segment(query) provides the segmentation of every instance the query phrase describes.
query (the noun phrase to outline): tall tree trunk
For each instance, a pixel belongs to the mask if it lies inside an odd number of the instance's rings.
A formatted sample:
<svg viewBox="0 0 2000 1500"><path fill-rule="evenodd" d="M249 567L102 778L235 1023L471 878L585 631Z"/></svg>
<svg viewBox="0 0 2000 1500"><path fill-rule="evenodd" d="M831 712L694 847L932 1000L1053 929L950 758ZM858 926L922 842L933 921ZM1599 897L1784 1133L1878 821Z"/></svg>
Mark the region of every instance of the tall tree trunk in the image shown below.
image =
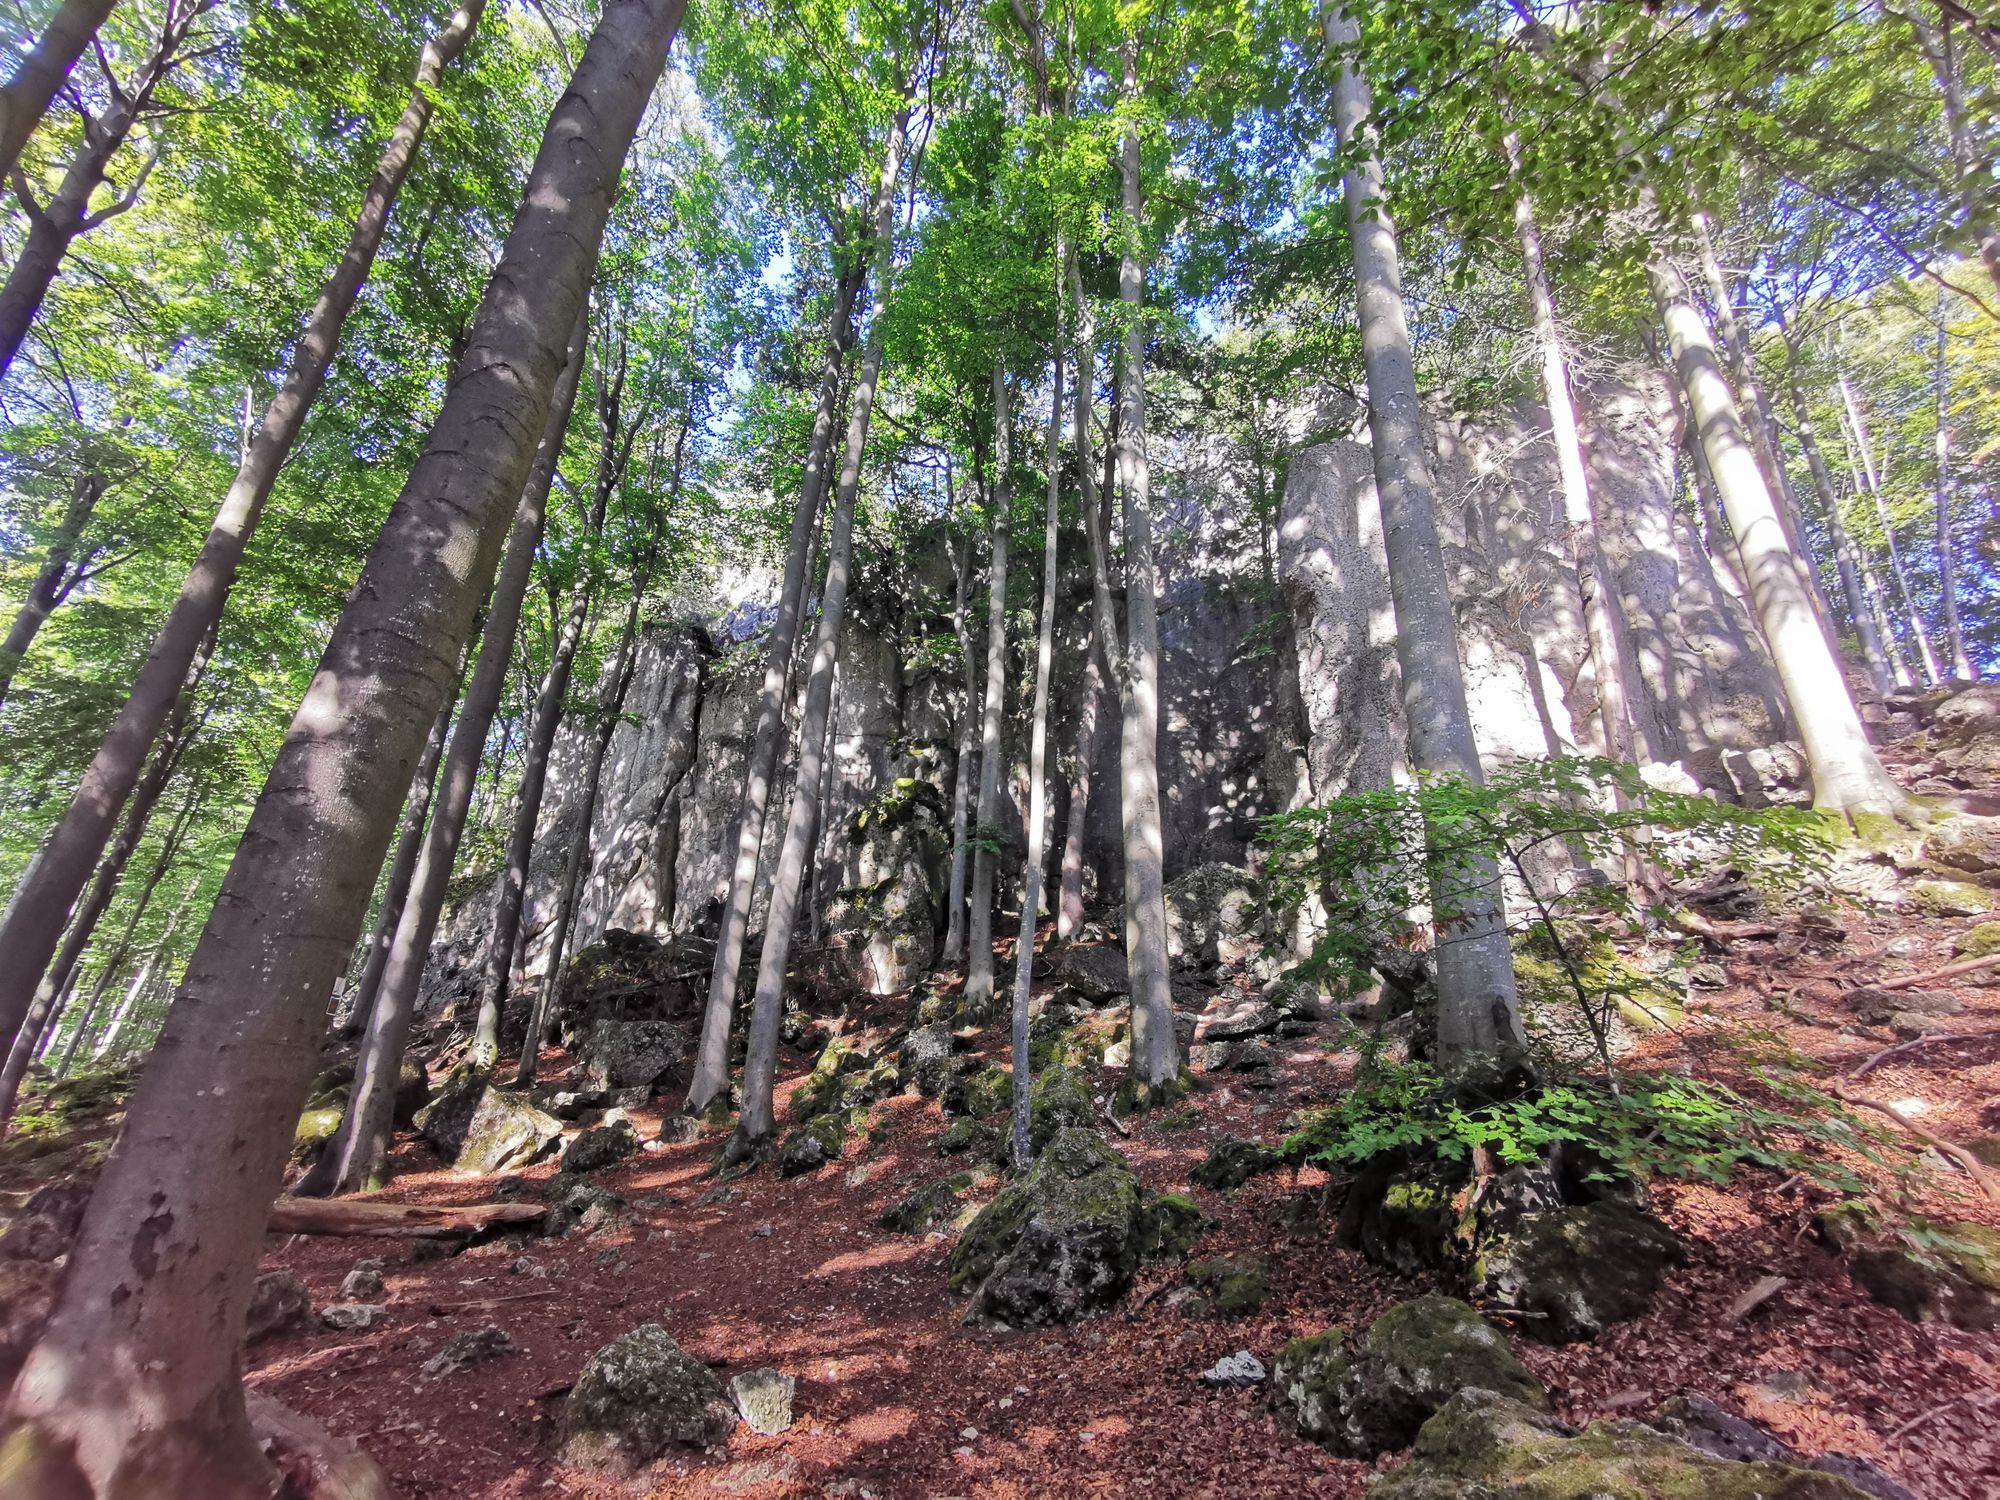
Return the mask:
<svg viewBox="0 0 2000 1500"><path fill-rule="evenodd" d="M1010 522L1013 495L1011 473L1011 419L1004 366L996 359L992 380L994 403L994 475L988 495L992 511L989 550L986 664L970 899L968 950L963 1006L967 1020L980 1025L990 1018L995 992L993 924L1000 790L1003 768L1002 732L1006 681L1006 606Z"/></svg>
<svg viewBox="0 0 2000 1500"><path fill-rule="evenodd" d="M1940 288L1936 312L1934 482L1935 544L1939 592L1954 680L1971 681L1977 677L1966 649L1956 587L1955 545L1950 508L1950 462L1952 435L1945 295Z"/></svg>
<svg viewBox="0 0 2000 1500"><path fill-rule="evenodd" d="M1024 1170L1030 1163L1030 1100L1029 1015L1035 932L1044 885L1047 836L1047 735L1058 576L1058 532L1063 382L1063 360L1059 337L1051 364L1051 403L1045 451L1047 473L1041 599L1030 743L1030 771L1021 917L1016 951L1011 1017L1011 1044L1013 1077L1012 1154L1016 1169ZM1061 284L1058 280L1056 324L1060 328ZM1059 248L1058 267L1064 262Z"/></svg>
<svg viewBox="0 0 2000 1500"><path fill-rule="evenodd" d="M837 426L844 356L853 343L852 314L866 278L865 249L855 252L863 256L838 282L799 503L793 513L785 573L769 640L742 793L732 827L735 842L695 1068L684 1109L692 1115L703 1112L728 1089L730 1033L781 730L827 477L826 462ZM890 133L888 158L876 189L876 218L900 171L907 109Z"/></svg>
<svg viewBox="0 0 2000 1500"><path fill-rule="evenodd" d="M1870 439L1861 408L1845 375L1839 377L1838 386L1866 483L1883 536L1897 596L1914 639L1927 685L1935 686L1943 679L1940 665L1929 632L1908 579L1891 514L1884 499Z"/></svg>
<svg viewBox="0 0 2000 1500"><path fill-rule="evenodd" d="M826 570L799 733L798 763L791 806L772 884L745 1063L741 1112L725 1154L733 1161L749 1160L769 1150L775 1130L774 1087L783 995L808 857L817 823L832 688L851 567L853 513L884 351L883 338L893 233L895 180L890 178L888 192L877 192L872 229L876 304L853 394L831 518ZM900 170L906 113L892 125L891 148L884 163Z"/></svg>
<svg viewBox="0 0 2000 1500"><path fill-rule="evenodd" d="M550 756L564 716L572 672L596 592L593 562L587 559L572 589L568 608L537 698L532 725L526 742L514 821L494 901L494 915L469 1059L474 1067L491 1068L498 1059L501 1015L509 994L527 881L546 784ZM614 370L600 370L598 398L599 451L592 505L586 520L586 548L593 547L602 533L610 500L623 482L638 424L624 425L622 408L627 356L621 339Z"/></svg>
<svg viewBox="0 0 2000 1500"><path fill-rule="evenodd" d="M577 805L582 809L568 849L545 971L530 1016L515 1076L515 1085L525 1087L534 1081L539 1054L561 982L568 941L573 926L580 884L590 863L591 829L601 782L603 764L621 717L633 674L639 623L653 559L649 556L636 574L615 660L601 690L595 726Z"/></svg>
<svg viewBox="0 0 2000 1500"><path fill-rule="evenodd" d="M1758 374L1750 339L1740 322L1731 289L1717 257L1706 213L1696 212L1690 222L1716 322L1740 399L1738 403L1769 493L1828 644L1838 654L1839 642L1833 610L1811 561L1811 551L1804 530L1802 509L1784 461L1780 431L1767 391Z"/></svg>
<svg viewBox="0 0 2000 1500"><path fill-rule="evenodd" d="M82 137L53 196L45 206L32 195L23 174L11 176L30 228L0 291L0 380L5 378L75 240L132 206L155 161L149 155L124 191L94 213L89 206L98 189L106 185L109 166L150 104L157 88L178 64L180 51L194 22L217 0L168 0L157 37L130 82L120 85L109 78L109 103L103 114L86 118Z"/></svg>
<svg viewBox="0 0 2000 1500"><path fill-rule="evenodd" d="M93 468L79 475L45 558L0 647L0 703L4 701L28 649L51 614L88 574L90 555L86 552L81 562L77 556L84 532L109 484Z"/></svg>
<svg viewBox="0 0 2000 1500"><path fill-rule="evenodd" d="M1886 694L1891 686L1892 670L1863 585L1860 562L1844 523L1839 498L1818 441L1812 415L1796 370L1800 352L1789 331L1780 323L1787 342L1786 388L1793 410L1795 431L1813 479L1814 489L1831 541L1843 589L1868 672L1878 694ZM1714 450L1708 447L1710 465L1721 488L1722 474ZM1746 567L1755 570L1746 556Z"/></svg>
<svg viewBox="0 0 2000 1500"><path fill-rule="evenodd" d="M60 1012L63 996L73 988L80 962L89 945L99 921L112 902L127 864L138 846L160 798L201 725L193 716L194 701L215 644L212 633L189 673L167 729L146 770L131 795L123 821L33 995L21 1038L37 1038ZM10 1122L21 1078L36 1049L16 1044L0 1072L0 1132Z"/></svg>
<svg viewBox="0 0 2000 1500"><path fill-rule="evenodd" d="M77 1495L199 1494L214 1500L268 1496L275 1477L250 1432L240 1392L240 1341L265 1226L313 1068L325 994L351 953L418 754L494 570L598 252L623 163L683 15L685 0L606 0L590 43L552 114L516 216L427 442L333 631L314 680L277 756L87 1211L49 1321L12 1391L10 1448Z"/></svg>
<svg viewBox="0 0 2000 1500"><path fill-rule="evenodd" d="M434 808L402 912L387 951L340 1130L293 1191L304 1196L359 1191L375 1179L386 1156L392 1132L396 1088L419 987L467 819L490 728L507 682L534 560L545 530L548 497L571 419L587 345L588 305L577 314L529 475L523 487L471 675L449 743Z"/></svg>
<svg viewBox="0 0 2000 1500"><path fill-rule="evenodd" d="M344 1037L355 1038L365 1034L388 961L390 950L407 901L421 851L440 764L458 694L457 683L440 708L418 762L404 809L403 822L374 926L368 938L368 950L350 1014L341 1029ZM465 656L462 652L459 683L463 682Z"/></svg>
<svg viewBox="0 0 2000 1500"><path fill-rule="evenodd" d="M958 718L958 737L952 796L952 847L948 881L947 924L942 956L946 963L956 962L965 954L969 817L972 778L975 770L974 722L979 708L979 688L966 607L974 550L973 536L969 527L953 556L954 580L953 628L960 655L964 684L963 706Z"/></svg>
<svg viewBox="0 0 2000 1500"><path fill-rule="evenodd" d="M1633 700L1637 674L1615 605L1621 598L1599 540L1567 368L1546 271L1543 248L1531 198L1519 181L1519 135L1510 128L1503 139L1511 177L1516 178L1515 226L1522 253L1533 331L1541 353L1543 388L1555 445L1573 564L1582 596L1587 638L1598 691L1604 753L1622 763L1635 761ZM1656 746L1646 746L1648 760L1661 759Z"/></svg>
<svg viewBox="0 0 2000 1500"><path fill-rule="evenodd" d="M410 102L384 150L341 261L320 293L280 388L249 446L213 526L132 687L52 835L17 888L0 925L0 950L11 958L0 970L0 1036L11 1037L31 996L32 980L52 951L61 917L80 892L176 696L201 642L218 623L258 519L334 356L340 332L379 248L390 210L406 178L432 109L429 93L447 62L461 53L484 0L465 0L444 31L425 47ZM12 352L0 316L0 368Z"/></svg>
<svg viewBox="0 0 2000 1500"><path fill-rule="evenodd" d="M1099 491L1093 470L1091 425L1095 393L1096 328L1094 310L1084 297L1073 249L1069 252L1065 270L1071 302L1076 311L1073 435L1081 495L1080 511L1090 560L1092 603L1086 639L1075 752L1076 766L1059 878L1058 937L1064 941L1075 936L1084 922L1083 883L1084 846L1093 787L1092 777L1107 677L1120 657L1111 597Z"/></svg>
<svg viewBox="0 0 2000 1500"><path fill-rule="evenodd" d="M93 1061L111 1054L116 1061L118 1047L154 979L155 974L168 952L172 937L200 886L201 878L199 874L191 879L168 919L159 938L134 977L107 1033L92 1053Z"/></svg>
<svg viewBox="0 0 2000 1500"><path fill-rule="evenodd" d="M0 89L0 193L4 191L25 146L72 69L117 4L115 0L62 0L35 44Z"/></svg>
<svg viewBox="0 0 2000 1500"><path fill-rule="evenodd" d="M1360 31L1336 2L1324 10L1325 36L1336 65L1334 107L1340 145L1352 158L1343 183L1356 272L1374 464L1397 627L1397 648L1411 764L1418 772L1479 783L1482 777L1462 676L1450 591L1443 563L1400 279L1400 256L1394 228L1387 215L1369 89L1353 58ZM1439 882L1475 895L1434 893L1441 914L1448 912L1453 938L1436 947L1439 1061L1449 1070L1512 1066L1525 1051L1509 943L1497 895L1497 870L1490 858L1475 857Z"/></svg>
<svg viewBox="0 0 2000 1500"><path fill-rule="evenodd" d="M1128 121L1122 133L1119 163L1123 211L1120 292L1125 317L1122 425L1118 451L1123 504L1127 660L1121 706L1121 804L1124 860L1124 924L1131 997L1131 1056L1128 1083L1138 1104L1158 1103L1177 1091L1180 1069L1172 1013L1164 890L1164 843L1158 769L1159 645L1145 401L1145 337L1141 155L1136 124ZM1137 101L1137 39L1129 35L1124 42L1122 94Z"/></svg>
<svg viewBox="0 0 2000 1500"><path fill-rule="evenodd" d="M2000 288L2000 228L1979 198L1980 185L1990 179L1990 164L1984 161L1966 106L1952 46L1949 15L1944 16L1942 26L1934 25L1924 9L1922 0L1905 10L1922 53L1937 81L1958 180L1956 188L1966 227L1996 288Z"/></svg>
<svg viewBox="0 0 2000 1500"><path fill-rule="evenodd" d="M1815 620L1769 493L1750 450L1741 418L1717 359L1712 339L1678 269L1663 256L1649 263L1649 278L1682 385L1733 533L1739 543L1751 593L1809 760L1817 808L1863 826L1871 820L1915 818L1919 812L1886 772L1869 743L1845 677Z"/></svg>

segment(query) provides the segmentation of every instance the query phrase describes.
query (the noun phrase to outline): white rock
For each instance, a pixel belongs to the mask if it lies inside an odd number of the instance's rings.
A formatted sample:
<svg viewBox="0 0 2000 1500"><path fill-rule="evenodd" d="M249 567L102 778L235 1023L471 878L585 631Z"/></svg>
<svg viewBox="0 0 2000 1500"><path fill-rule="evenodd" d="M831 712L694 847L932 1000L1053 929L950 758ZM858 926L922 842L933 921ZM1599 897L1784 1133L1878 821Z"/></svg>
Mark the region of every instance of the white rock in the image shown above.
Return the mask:
<svg viewBox="0 0 2000 1500"><path fill-rule="evenodd" d="M1258 1358L1247 1349L1220 1359L1201 1375L1203 1382L1213 1386L1229 1388L1249 1387L1263 1383L1267 1377L1266 1368Z"/></svg>

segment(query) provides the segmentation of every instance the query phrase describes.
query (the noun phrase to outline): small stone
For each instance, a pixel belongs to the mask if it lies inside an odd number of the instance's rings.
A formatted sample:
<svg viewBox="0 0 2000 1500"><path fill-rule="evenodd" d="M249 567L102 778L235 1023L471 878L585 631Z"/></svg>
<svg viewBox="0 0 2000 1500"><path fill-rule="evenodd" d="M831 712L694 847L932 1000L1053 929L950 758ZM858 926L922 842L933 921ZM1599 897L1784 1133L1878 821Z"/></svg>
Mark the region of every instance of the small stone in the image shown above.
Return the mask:
<svg viewBox="0 0 2000 1500"><path fill-rule="evenodd" d="M373 1328L387 1317L388 1309L384 1305L357 1303L335 1303L321 1310L320 1319L327 1328L342 1332L360 1332Z"/></svg>
<svg viewBox="0 0 2000 1500"><path fill-rule="evenodd" d="M730 1394L741 1417L754 1433L766 1436L775 1435L789 1429L793 1421L793 1404L796 1383L793 1377L769 1368L760 1368L739 1374L729 1381Z"/></svg>
<svg viewBox="0 0 2000 1500"><path fill-rule="evenodd" d="M1261 1361L1249 1350L1242 1350L1219 1360L1201 1374L1202 1381L1209 1385L1222 1388L1247 1388L1261 1384L1267 1379L1267 1370Z"/></svg>
<svg viewBox="0 0 2000 1500"><path fill-rule="evenodd" d="M979 1435L978 1429L972 1425L961 1429L960 1435L961 1439L968 1442L975 1441Z"/></svg>
<svg viewBox="0 0 2000 1500"><path fill-rule="evenodd" d="M280 1270L259 1275L254 1288L246 1322L246 1342L253 1344L266 1338L293 1332L304 1326L312 1314L309 1289L296 1271Z"/></svg>
<svg viewBox="0 0 2000 1500"><path fill-rule="evenodd" d="M421 1369L426 1378L436 1378L457 1373L474 1364L487 1362L501 1357L513 1350L514 1344L506 1331L497 1325L490 1324L478 1329L461 1331L450 1338L445 1344Z"/></svg>
<svg viewBox="0 0 2000 1500"><path fill-rule="evenodd" d="M772 1225L766 1223L758 1226L751 1231L751 1238L762 1239L770 1238L774 1231Z"/></svg>
<svg viewBox="0 0 2000 1500"><path fill-rule="evenodd" d="M686 1114L677 1113L668 1115L663 1121L656 1142L662 1145L687 1144L699 1138L702 1128L699 1120Z"/></svg>
<svg viewBox="0 0 2000 1500"><path fill-rule="evenodd" d="M339 1297L344 1302L360 1303L378 1299L384 1292L384 1264L381 1260L371 1259L356 1263L344 1278L339 1290Z"/></svg>
<svg viewBox="0 0 2000 1500"><path fill-rule="evenodd" d="M1688 971L1687 982L1691 988L1708 989L1721 989L1727 987L1729 980L1727 972L1719 963L1698 963Z"/></svg>

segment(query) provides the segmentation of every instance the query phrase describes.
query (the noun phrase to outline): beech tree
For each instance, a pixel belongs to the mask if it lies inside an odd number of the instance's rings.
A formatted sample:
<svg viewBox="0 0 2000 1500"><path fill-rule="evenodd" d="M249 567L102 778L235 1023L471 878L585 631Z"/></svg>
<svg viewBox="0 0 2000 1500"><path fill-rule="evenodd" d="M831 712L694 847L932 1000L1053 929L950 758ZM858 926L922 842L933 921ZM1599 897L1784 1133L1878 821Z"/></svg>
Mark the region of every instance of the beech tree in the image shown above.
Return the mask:
<svg viewBox="0 0 2000 1500"><path fill-rule="evenodd" d="M585 290L625 157L683 14L681 0L610 0L552 118L516 220L425 451L323 656L319 674L270 776L77 1239L77 1263L9 1400L11 1460L91 1495L124 1491L141 1463L151 1485L224 1497L267 1493L272 1479L244 1418L237 1351L262 1231L309 1075L321 1001L353 943L416 756L493 571ZM207 1087L217 1049L258 1061L255 1075L222 1093Z"/></svg>
<svg viewBox="0 0 2000 1500"><path fill-rule="evenodd" d="M20 59L0 91L0 184L9 183L20 154L76 63L116 5L116 0L62 0L27 55Z"/></svg>

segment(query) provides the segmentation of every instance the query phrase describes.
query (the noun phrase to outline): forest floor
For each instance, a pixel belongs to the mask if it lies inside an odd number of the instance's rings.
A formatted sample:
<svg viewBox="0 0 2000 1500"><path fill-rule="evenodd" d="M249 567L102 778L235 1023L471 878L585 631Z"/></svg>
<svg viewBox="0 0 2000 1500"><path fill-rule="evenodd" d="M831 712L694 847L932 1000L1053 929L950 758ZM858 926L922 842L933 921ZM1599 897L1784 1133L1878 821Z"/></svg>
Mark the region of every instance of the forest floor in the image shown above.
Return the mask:
<svg viewBox="0 0 2000 1500"><path fill-rule="evenodd" d="M387 1269L389 1320L361 1337L316 1330L258 1347L249 1382L363 1443L410 1496L786 1494L945 1495L1362 1493L1371 1466L1336 1458L1295 1434L1259 1392L1214 1392L1197 1378L1215 1359L1245 1348L1267 1359L1286 1339L1339 1324L1353 1329L1430 1286L1391 1275L1332 1245L1322 1177L1311 1168L1255 1179L1229 1199L1188 1186L1188 1173L1224 1133L1277 1139L1289 1112L1324 1102L1341 1087L1354 1058L1310 1037L1286 1050L1268 1087L1212 1086L1118 1142L1147 1184L1190 1191L1219 1222L1194 1253L1257 1253L1268 1260L1271 1295L1257 1314L1237 1321L1195 1317L1157 1295L1180 1281L1177 1266L1148 1267L1120 1311L1070 1329L1004 1334L970 1330L946 1284L950 1237L907 1238L876 1227L875 1217L912 1187L949 1169L935 1145L947 1122L934 1102L906 1096L876 1106L885 1134L820 1173L786 1180L762 1170L716 1190L711 1167L719 1136L655 1150L596 1176L634 1204L628 1224L588 1237L506 1237L445 1259L396 1259ZM1871 1301L1810 1228L1829 1194L1757 1172L1724 1187L1658 1183L1653 1205L1692 1249L1646 1316L1589 1345L1514 1343L1570 1420L1631 1411L1678 1392L1699 1392L1764 1424L1803 1451L1848 1451L1875 1461L1926 1499L2000 1495L2000 1350L1991 1336L1909 1321ZM1683 1028L1648 1039L1626 1065L1684 1067L1726 1082L1780 1049L1844 1073L1892 1041L1857 1029L1835 1004L1842 986L1931 965L1967 924L1902 916L1852 924L1839 938L1733 943L1723 958L1731 984L1706 995ZM768 1364L797 1378L796 1426L778 1437L738 1433L717 1451L661 1461L622 1488L559 1468L547 1440L560 1398L594 1349L648 1320L725 1374ZM2000 990L1971 979L1944 1039L1895 1057L1869 1074L1869 1090L1959 1142L2000 1130ZM370 1242L298 1238L272 1244L265 1268L295 1268L325 1303ZM442 1172L421 1142L404 1143L394 1199L470 1203L492 1197L495 1182ZM420 1368L451 1334L493 1321L507 1329L515 1354L428 1382ZM1908 1211L2000 1224L1957 1175L1941 1169L1901 1189ZM1737 1324L1729 1305L1764 1276L1784 1277L1785 1287ZM1322 1211L1315 1225L1287 1209L1303 1193ZM995 1029L981 1049L998 1059L1004 1040ZM659 1116L633 1112L649 1138Z"/></svg>
<svg viewBox="0 0 2000 1500"><path fill-rule="evenodd" d="M713 1167L721 1132L648 1150L592 1177L631 1201L621 1224L555 1238L509 1233L452 1254L398 1240L272 1237L263 1268L296 1270L323 1307L358 1260L385 1259L387 1319L359 1335L312 1326L256 1345L245 1358L248 1384L362 1444L408 1497L784 1495L1361 1495L1374 1466L1337 1458L1297 1434L1261 1391L1213 1391L1198 1376L1219 1358L1245 1348L1267 1361L1286 1340L1338 1324L1353 1330L1434 1284L1395 1276L1334 1245L1327 1178L1308 1166L1254 1179L1230 1198L1189 1186L1189 1174L1222 1135L1282 1139L1288 1115L1333 1099L1355 1066L1337 1023L1286 1045L1264 1075L1203 1077L1186 1105L1139 1121L1117 1143L1146 1184L1189 1192L1216 1221L1194 1255L1254 1253L1267 1260L1270 1292L1258 1313L1234 1321L1194 1315L1172 1297L1180 1267L1149 1265L1119 1310L1072 1328L1002 1334L968 1328L946 1283L951 1235L902 1236L877 1227L877 1215L912 1189L966 1163L937 1152L947 1122L936 1102L907 1095L876 1105L878 1128L823 1171L786 1180L767 1168L719 1185ZM1677 1392L1701 1393L1808 1452L1843 1451L1872 1460L1927 1500L2000 1496L2000 1346L1991 1335L1911 1322L1872 1301L1812 1227L1834 1196L1810 1183L1753 1170L1724 1185L1657 1181L1651 1202L1691 1249L1647 1314L1589 1345L1513 1344L1570 1421L1637 1412ZM1845 1074L1895 1041L1840 1008L1844 989L1941 965L1973 919L1854 912L1713 950L1728 984L1695 993L1682 1025L1642 1038L1624 1066L1678 1070L1755 1090L1754 1069L1773 1060L1820 1080ZM623 1485L561 1467L550 1439L562 1398L596 1348L650 1321L724 1375L770 1365L797 1379L793 1428L664 1459ZM2000 969L1945 983L1963 1004L1940 1038L1889 1058L1867 1075L1867 1092L1957 1143L2000 1134ZM1923 1170L1880 1179L1899 1212L2000 1225L2000 1214L1941 1156ZM501 1183L444 1170L426 1143L406 1135L397 1146L394 1202L491 1202ZM452 1335L492 1323L507 1331L512 1352L445 1377L422 1368ZM0 1164L0 1192L13 1202L75 1153ZM1731 1320L1731 1304L1767 1276L1785 1284L1746 1316ZM630 1113L649 1142L677 1091ZM787 1051L779 1105L803 1076L812 1056ZM850 1024L895 1024L904 1001L888 998ZM1923 1143L1897 1135L1891 1155L1918 1164ZM975 1050L1002 1061L999 1027L978 1035ZM548 1162L516 1174L536 1182L556 1172Z"/></svg>

